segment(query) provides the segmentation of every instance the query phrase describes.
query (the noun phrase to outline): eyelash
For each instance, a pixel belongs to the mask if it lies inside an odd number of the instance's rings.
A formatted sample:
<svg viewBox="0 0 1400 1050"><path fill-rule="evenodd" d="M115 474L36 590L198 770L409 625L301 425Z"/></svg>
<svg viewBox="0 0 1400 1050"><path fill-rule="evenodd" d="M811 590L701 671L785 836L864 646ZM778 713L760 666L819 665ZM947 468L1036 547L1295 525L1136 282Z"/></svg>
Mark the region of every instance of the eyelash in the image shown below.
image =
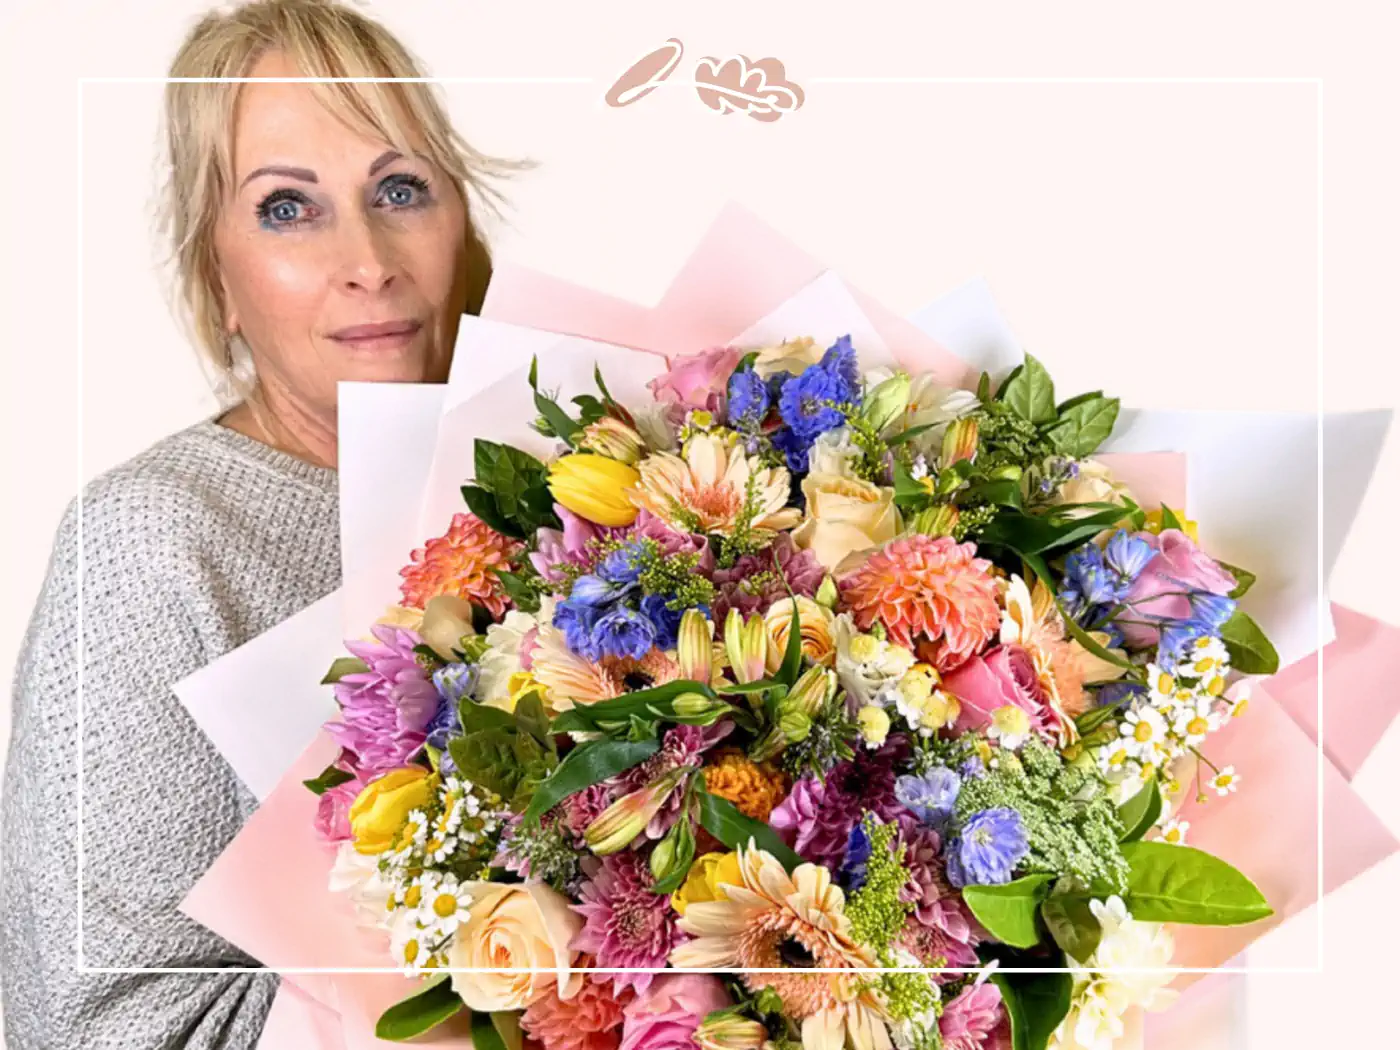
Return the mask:
<svg viewBox="0 0 1400 1050"><path fill-rule="evenodd" d="M260 201L256 208L257 219L264 228L285 230L302 226L314 220L307 217L279 221L273 217L273 208L284 201L314 207L305 195L295 190L283 188L270 193ZM395 210L412 210L423 207L433 199L428 181L415 174L403 173L389 176L380 184L380 195L390 190L406 186L415 190L419 197L410 203L389 207Z"/></svg>

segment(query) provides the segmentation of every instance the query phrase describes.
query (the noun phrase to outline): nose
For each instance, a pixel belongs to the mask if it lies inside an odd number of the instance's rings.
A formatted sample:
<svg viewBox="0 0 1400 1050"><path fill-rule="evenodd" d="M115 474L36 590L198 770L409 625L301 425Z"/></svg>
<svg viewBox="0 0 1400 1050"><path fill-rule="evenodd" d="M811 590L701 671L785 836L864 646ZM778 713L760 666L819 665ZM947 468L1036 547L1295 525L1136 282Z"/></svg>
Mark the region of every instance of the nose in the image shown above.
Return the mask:
<svg viewBox="0 0 1400 1050"><path fill-rule="evenodd" d="M390 237L369 218L362 215L355 215L342 224L342 236L338 238L335 249L338 254L340 282L344 290L355 293L378 293L389 287L399 274Z"/></svg>

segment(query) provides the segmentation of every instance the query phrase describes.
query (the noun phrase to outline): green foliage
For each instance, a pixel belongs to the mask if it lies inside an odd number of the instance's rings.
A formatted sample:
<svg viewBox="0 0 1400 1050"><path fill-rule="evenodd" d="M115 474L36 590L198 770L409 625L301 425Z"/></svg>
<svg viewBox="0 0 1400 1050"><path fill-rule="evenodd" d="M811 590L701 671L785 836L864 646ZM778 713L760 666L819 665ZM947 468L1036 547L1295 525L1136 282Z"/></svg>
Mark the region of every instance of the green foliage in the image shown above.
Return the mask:
<svg viewBox="0 0 1400 1050"><path fill-rule="evenodd" d="M1279 670L1279 657L1275 648L1258 624L1246 613L1237 608L1231 618L1221 627L1221 637L1227 648L1233 669L1245 674L1269 675Z"/></svg>
<svg viewBox="0 0 1400 1050"><path fill-rule="evenodd" d="M1260 891L1247 877L1226 862L1195 848L1161 842L1134 842L1122 847L1130 868L1126 892L1121 896L1135 920L1223 926L1247 924L1272 915L1273 911Z"/></svg>
<svg viewBox="0 0 1400 1050"><path fill-rule="evenodd" d="M751 840L772 855L790 871L801 863L801 858L783 842L774 829L745 815L727 800L710 794L697 784L695 795L698 801L699 820L703 828L730 849L747 848Z"/></svg>
<svg viewBox="0 0 1400 1050"><path fill-rule="evenodd" d="M850 897L846 909L856 941L871 948L883 959L904 925L905 917L913 908L913 901L901 900L901 894L911 875L904 865L905 847L901 842L895 849L897 826L893 822L881 823L868 813L863 818L865 832L869 839L870 850L864 883Z"/></svg>
<svg viewBox="0 0 1400 1050"><path fill-rule="evenodd" d="M523 818L528 823L536 820L563 799L607 778L631 768L657 752L661 743L656 737L641 740L620 740L604 739L576 745L565 757L547 778L536 787L524 808Z"/></svg>
<svg viewBox="0 0 1400 1050"><path fill-rule="evenodd" d="M1073 985L1069 972L1039 973L1019 973L1013 969L997 969L990 978L1001 992L1010 1022L1013 1050L1045 1050L1053 1033L1070 1010ZM1047 967L1063 966L1063 959L1046 963Z"/></svg>
<svg viewBox="0 0 1400 1050"><path fill-rule="evenodd" d="M383 1040L402 1041L415 1037L443 1023L465 1008L465 1004L452 988L446 972L433 977L420 989L387 1009L377 1021L375 1035Z"/></svg>
<svg viewBox="0 0 1400 1050"><path fill-rule="evenodd" d="M1031 948L1040 942L1041 932L1037 917L1040 905L1049 892L1049 884L1056 878L1052 873L1037 873L1000 885L969 884L962 889L963 900L982 925L1000 942L1019 948Z"/></svg>
<svg viewBox="0 0 1400 1050"><path fill-rule="evenodd" d="M336 658L319 684L334 684L347 675L357 673L362 673L368 670L368 665L357 657L346 657Z"/></svg>
<svg viewBox="0 0 1400 1050"><path fill-rule="evenodd" d="M1144 786L1118 809L1118 816L1124 828L1120 841L1129 842L1140 840L1155 823L1161 815L1163 802L1155 777Z"/></svg>
<svg viewBox="0 0 1400 1050"><path fill-rule="evenodd" d="M539 527L559 528L559 520L553 510L553 498L548 489L546 467L538 459L514 447L479 438L475 442L475 482L462 488L462 494L470 510L496 531L520 540L530 539Z"/></svg>
<svg viewBox="0 0 1400 1050"><path fill-rule="evenodd" d="M558 763L551 738L539 738L511 714L467 699L458 704L462 732L448 740L448 751L462 776L501 796L515 809L521 808ZM523 698L527 712L533 710L528 698Z"/></svg>
<svg viewBox="0 0 1400 1050"><path fill-rule="evenodd" d="M328 766L315 778L303 780L303 784L313 793L319 796L334 787L354 779L354 775L338 768L333 764Z"/></svg>

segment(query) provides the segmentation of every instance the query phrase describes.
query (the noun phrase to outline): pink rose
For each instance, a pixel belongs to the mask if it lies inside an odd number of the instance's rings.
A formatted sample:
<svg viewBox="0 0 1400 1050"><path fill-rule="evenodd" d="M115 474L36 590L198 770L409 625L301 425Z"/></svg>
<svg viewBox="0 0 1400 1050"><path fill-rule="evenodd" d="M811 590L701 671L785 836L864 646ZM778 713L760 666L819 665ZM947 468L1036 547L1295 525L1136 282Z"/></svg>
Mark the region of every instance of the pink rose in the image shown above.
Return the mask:
<svg viewBox="0 0 1400 1050"><path fill-rule="evenodd" d="M319 798L314 824L317 831L325 840L336 843L349 840L352 836L348 815L350 807L364 785L359 779L354 779L327 790Z"/></svg>
<svg viewBox="0 0 1400 1050"><path fill-rule="evenodd" d="M625 1008L622 1039L619 1050L693 1050L692 1036L706 1014L732 1005L723 984L716 976L705 974L658 974L648 988Z"/></svg>
<svg viewBox="0 0 1400 1050"><path fill-rule="evenodd" d="M667 372L649 382L648 386L658 402L677 405L686 409L705 409L717 412L731 375L744 353L738 347L713 347L696 353L671 358Z"/></svg>
<svg viewBox="0 0 1400 1050"><path fill-rule="evenodd" d="M1052 738L1060 720L1049 704L1046 692L1040 681L1030 654L1019 645L999 645L978 657L974 657L943 677L942 688L959 699L961 710L954 726L957 732L986 727L991 721L993 713L1004 706L1014 706L1026 712L1033 728L1043 736Z"/></svg>
<svg viewBox="0 0 1400 1050"><path fill-rule="evenodd" d="M1204 591L1220 596L1228 595L1237 585L1236 579L1206 554L1182 530L1168 529L1157 535L1145 532L1134 534L1159 551L1146 565L1126 597L1127 607L1120 619L1134 621L1160 618L1183 620L1191 616L1191 604L1182 591ZM1160 630L1155 626L1132 622L1119 624L1126 643L1133 648L1147 648L1158 644Z"/></svg>

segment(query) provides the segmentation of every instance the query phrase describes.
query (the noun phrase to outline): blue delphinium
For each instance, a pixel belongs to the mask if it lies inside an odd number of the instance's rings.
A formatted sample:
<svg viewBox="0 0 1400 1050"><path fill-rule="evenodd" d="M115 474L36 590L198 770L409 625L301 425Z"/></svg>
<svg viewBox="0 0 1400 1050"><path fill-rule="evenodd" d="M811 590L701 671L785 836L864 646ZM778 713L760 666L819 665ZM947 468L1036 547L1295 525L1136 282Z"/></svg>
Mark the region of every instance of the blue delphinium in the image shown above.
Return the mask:
<svg viewBox="0 0 1400 1050"><path fill-rule="evenodd" d="M450 706L455 707L456 703L475 690L479 675L477 665L455 662L446 664L433 672L432 681L442 699Z"/></svg>
<svg viewBox="0 0 1400 1050"><path fill-rule="evenodd" d="M617 606L598 619L591 632L590 639L592 646L602 655L640 659L654 646L656 630L651 620L640 613L622 606Z"/></svg>
<svg viewBox="0 0 1400 1050"><path fill-rule="evenodd" d="M785 426L774 431L770 438L774 447L784 455L787 467L795 475L806 474L809 466L809 453L812 442L800 439L790 427Z"/></svg>
<svg viewBox="0 0 1400 1050"><path fill-rule="evenodd" d="M631 543L618 548L606 556L597 569L598 576L610 583L620 587L625 587L636 583L641 572L644 549L640 544Z"/></svg>
<svg viewBox="0 0 1400 1050"><path fill-rule="evenodd" d="M552 624L563 632L566 644L570 650L591 660L599 659L601 653L593 643L593 630L604 611L603 607L570 598L557 603Z"/></svg>
<svg viewBox="0 0 1400 1050"><path fill-rule="evenodd" d="M1105 564L1103 552L1091 542L1075 550L1066 558L1064 581L1061 594L1062 600L1073 610L1078 611L1115 603L1125 596L1130 587L1123 584L1117 574Z"/></svg>
<svg viewBox="0 0 1400 1050"><path fill-rule="evenodd" d="M1010 881L1017 865L1028 852L1028 838L1019 814L1011 808L992 808L977 813L964 824L958 836L949 843L946 856L949 882L957 889L969 884L1002 884Z"/></svg>
<svg viewBox="0 0 1400 1050"><path fill-rule="evenodd" d="M1157 552L1146 540L1134 536L1126 530L1120 529L1108 542L1103 551L1103 563L1118 579L1119 586L1125 590L1135 581L1149 562L1156 556Z"/></svg>
<svg viewBox="0 0 1400 1050"><path fill-rule="evenodd" d="M819 364L810 367L784 387L780 401L780 415L797 439L809 445L819 435L845 423L846 415L842 408L845 385L839 377L824 369Z"/></svg>
<svg viewBox="0 0 1400 1050"><path fill-rule="evenodd" d="M672 609L668 607L668 598L661 594L649 594L640 601L640 613L652 622L655 632L655 646L664 649L674 648L677 643L680 624L684 609ZM710 612L708 605L696 606L707 617Z"/></svg>
<svg viewBox="0 0 1400 1050"><path fill-rule="evenodd" d="M1205 627L1214 634L1235 614L1237 602L1231 598L1202 591L1191 593L1189 600L1191 608L1191 619Z"/></svg>
<svg viewBox="0 0 1400 1050"><path fill-rule="evenodd" d="M730 426L740 429L752 430L760 425L768 412L771 402L768 384L756 373L749 368L732 374L728 387L728 418Z"/></svg>
<svg viewBox="0 0 1400 1050"><path fill-rule="evenodd" d="M953 770L942 767L937 767L922 775L904 775L897 778L895 785L895 798L922 822L937 827L944 825L951 815L961 786L961 778Z"/></svg>
<svg viewBox="0 0 1400 1050"><path fill-rule="evenodd" d="M598 575L588 574L579 577L575 582L566 600L572 603L597 608L610 604L624 593L625 588Z"/></svg>
<svg viewBox="0 0 1400 1050"><path fill-rule="evenodd" d="M857 822L852 828L849 834L845 857L837 873L837 880L848 894L860 889L865 884L867 873L867 865L871 855L871 842L862 820Z"/></svg>
<svg viewBox="0 0 1400 1050"><path fill-rule="evenodd" d="M453 664L443 668L434 674L434 682L438 685L441 701L432 719L426 727L426 743L440 752L439 767L443 773L450 774L455 772L456 767L447 748L447 741L461 732L461 725L457 700L449 699L437 679L438 674L456 667L465 667L469 665ZM474 666L470 670L475 671Z"/></svg>
<svg viewBox="0 0 1400 1050"><path fill-rule="evenodd" d="M1171 673L1175 673L1180 665L1190 662L1194 644L1198 639L1216 635L1218 631L1206 624L1191 620L1168 623L1161 628L1156 661L1157 665Z"/></svg>

